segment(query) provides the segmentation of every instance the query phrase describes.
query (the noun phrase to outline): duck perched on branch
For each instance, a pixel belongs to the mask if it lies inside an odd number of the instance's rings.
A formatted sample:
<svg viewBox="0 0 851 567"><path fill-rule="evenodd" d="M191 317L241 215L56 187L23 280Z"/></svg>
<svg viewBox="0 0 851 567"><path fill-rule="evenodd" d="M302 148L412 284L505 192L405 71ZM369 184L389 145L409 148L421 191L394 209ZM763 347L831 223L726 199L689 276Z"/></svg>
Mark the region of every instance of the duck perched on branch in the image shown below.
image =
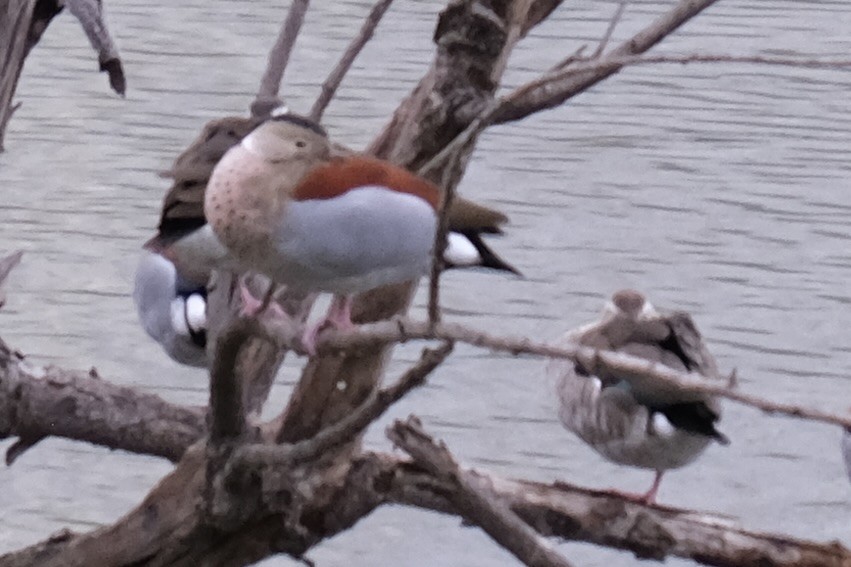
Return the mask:
<svg viewBox="0 0 851 567"><path fill-rule="evenodd" d="M264 257L257 258L245 242L259 230L273 230L276 220L268 216L271 211L281 212L279 197L321 212L336 210L337 223L318 219L292 242L313 246L305 254L319 253L298 270L277 274L279 282L324 291L348 290L334 304L331 324L347 325L350 294L392 280L419 277L428 265L435 228L424 229L401 211L393 208L391 201L417 199L426 225L433 224L440 191L429 182L387 162L354 153L332 142L320 125L280 107L268 119L228 117L209 122L199 136L164 175L175 180L165 198L157 234L147 242L137 272L135 298L140 317L148 333L175 359L186 363L185 349L200 351L190 358L199 363L205 359L199 333L184 325L177 313L188 306L193 310L186 321L200 322L195 308L213 270L276 272L281 266L269 265ZM482 235L501 234L507 219L502 213L457 197L449 212L448 246L443 256L446 267L478 266L519 273L486 245ZM398 259L411 258L403 248L412 246L417 265L403 274L394 272L392 265L371 271L368 262L389 260L395 246ZM381 206L348 208L338 204L367 193L381 197L375 201ZM325 238L336 233L338 245L352 245L328 265L322 266L334 241ZM219 211L211 204L215 224L210 224L203 208L209 192L208 185L215 186L213 201L219 199ZM221 214L221 198L224 193L241 196L228 204L233 217ZM237 230L238 215L262 213L261 224L246 222ZM211 184L214 168L233 147L232 152ZM251 192L268 199L257 203L242 199ZM310 350L319 326L305 335ZM363 268L373 274L353 286ZM258 302L243 292L250 308L257 309ZM413 241L406 232L419 227L420 234ZM273 247L271 258L290 254ZM310 271L315 271L310 282L298 281ZM307 198L307 191L319 191L319 199ZM184 301L188 289L193 303ZM276 154L290 152L284 161ZM152 260L150 252L166 261ZM159 285L171 278L172 286ZM364 184L373 184L368 192Z"/></svg>
<svg viewBox="0 0 851 567"><path fill-rule="evenodd" d="M553 360L547 370L557 378L557 393L560 404L559 415L562 424L602 455L613 462L654 470L656 474L651 490L638 498L647 503L654 503L664 471L685 466L697 458L713 440L725 446L730 442L716 427L721 415L718 400L710 396L692 394L687 396L648 381L606 373L593 374L581 364L563 360ZM678 371L695 373L709 380L721 380L716 365L690 315L683 312L660 313L636 290L622 290L615 293L604 309L601 320L567 333L561 338L561 343L577 343L584 346L627 354L665 365Z"/></svg>

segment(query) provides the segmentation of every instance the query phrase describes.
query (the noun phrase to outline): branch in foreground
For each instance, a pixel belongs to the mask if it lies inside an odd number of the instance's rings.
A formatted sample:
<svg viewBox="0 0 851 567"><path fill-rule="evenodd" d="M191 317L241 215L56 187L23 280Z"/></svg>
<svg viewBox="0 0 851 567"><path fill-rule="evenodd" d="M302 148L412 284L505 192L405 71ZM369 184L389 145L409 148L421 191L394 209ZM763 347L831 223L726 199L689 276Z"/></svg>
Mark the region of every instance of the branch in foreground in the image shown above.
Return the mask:
<svg viewBox="0 0 851 567"><path fill-rule="evenodd" d="M534 342L527 338L491 335L456 323L437 323L400 318L394 320L364 325L351 332L327 331L320 335L316 351L325 354L340 350L355 350L418 339L454 341L515 355L526 354L578 361L593 374L603 371L614 373L626 380L638 384L650 381L656 389L663 388L686 400L689 394L707 394L720 396L764 411L851 428L851 416L844 416L817 409L772 401L740 392L730 387L707 382L698 376L676 371L667 366L632 356L575 345L555 346ZM281 326L274 322L257 322L254 331L282 347L300 349L298 338L289 326Z"/></svg>
<svg viewBox="0 0 851 567"><path fill-rule="evenodd" d="M496 497L488 485L487 478L461 469L445 445L436 443L422 428L420 421L413 416L404 421L396 421L387 431L387 435L394 444L404 450L435 477L453 486L449 497L453 505L462 516L472 523L479 526L498 543L508 550L527 566L536 567L570 567L570 563L565 559L545 540L514 513L506 503Z"/></svg>
<svg viewBox="0 0 851 567"><path fill-rule="evenodd" d="M694 511L650 506L627 500L614 493L593 490L562 483L552 485L527 481L506 479L493 475L461 469L485 478L494 495L543 535L559 537L571 541L580 541L632 552L636 557L661 561L670 556L691 559L701 564L728 567L734 565L760 565L766 567L848 567L851 563L851 551L838 543L820 543L778 535L753 532L738 527L728 518ZM373 473L377 479L391 479L392 483L374 481L373 486L385 489L384 500L454 514L451 498L452 487L448 482L439 480L406 462L387 455L371 454L366 457L382 472Z"/></svg>
<svg viewBox="0 0 851 567"><path fill-rule="evenodd" d="M353 40L346 50L338 63L322 85L320 95L315 102L309 114L310 118L316 122L320 122L323 114L356 58L366 44L372 37L375 29L393 0L378 0L366 18L358 34Z"/></svg>
<svg viewBox="0 0 851 567"><path fill-rule="evenodd" d="M425 349L417 363L412 367L393 385L375 392L351 414L324 429L309 439L292 444L276 445L263 444L243 446L236 457L238 467L258 463L268 465L281 466L314 459L321 454L353 439L409 392L423 384L430 373L440 365L452 351L454 344L447 342L437 349Z"/></svg>
<svg viewBox="0 0 851 567"><path fill-rule="evenodd" d="M175 406L154 395L141 393L131 388L117 386L92 376L55 367L32 367L17 353L0 340L0 438L16 436L25 442L23 446L48 436L58 436L142 454L164 457L173 461L178 460L190 444L205 434L204 409ZM20 454L17 448L10 456L15 457Z"/></svg>

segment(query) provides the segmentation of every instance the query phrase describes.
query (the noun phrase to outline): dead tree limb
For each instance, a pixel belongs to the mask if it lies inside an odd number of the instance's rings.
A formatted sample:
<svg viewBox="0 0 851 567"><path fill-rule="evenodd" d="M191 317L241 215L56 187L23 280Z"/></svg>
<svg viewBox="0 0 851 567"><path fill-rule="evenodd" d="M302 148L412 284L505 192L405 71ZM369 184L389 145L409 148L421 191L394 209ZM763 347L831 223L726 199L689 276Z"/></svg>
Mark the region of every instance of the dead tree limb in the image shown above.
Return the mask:
<svg viewBox="0 0 851 567"><path fill-rule="evenodd" d="M528 85L519 87L516 91L501 99L498 108L489 119L489 123L498 124L521 119L535 112L558 106L570 98L618 72L621 67L616 65L571 76L557 83L534 81ZM603 61L609 57L620 57L640 54L646 52L691 19L716 2L718 0L681 0L675 6L637 34L601 57Z"/></svg>
<svg viewBox="0 0 851 567"><path fill-rule="evenodd" d="M25 58L30 49L38 40L52 17L60 11L59 7L48 16L45 22L33 18L33 13L37 0L11 0L6 10L0 12L0 151L3 151L6 126L13 112L13 99L19 78L22 71Z"/></svg>
<svg viewBox="0 0 851 567"><path fill-rule="evenodd" d="M761 565L775 567L851 567L851 550L835 542L821 543L778 535L760 533L738 527L733 519L694 511L646 505L627 500L609 491L591 490L563 483L548 484L506 479L480 471L461 469L482 478L496 497L543 535L557 537L570 541L584 541L633 553L636 557L661 561L668 557L679 557L693 560L700 564L727 567L734 565ZM413 463L383 454L367 454L354 468L370 469L370 478L382 479L372 485L383 492L381 501L420 507L451 514L459 513L452 501L453 485L435 477Z"/></svg>
<svg viewBox="0 0 851 567"><path fill-rule="evenodd" d="M112 448L178 460L188 446L202 436L205 430L203 409L171 405L155 395L141 393L132 388L117 386L86 373L68 371L55 367L38 367L29 365L23 357L0 340L0 439L15 436L27 443L49 436L58 436ZM7 463L21 454L16 448L7 458Z"/></svg>
<svg viewBox="0 0 851 567"><path fill-rule="evenodd" d="M6 127L13 113L20 104L13 104L13 98L27 56L43 35L52 19L61 12L65 5L79 20L92 45L98 53L100 70L108 72L111 86L115 91L123 96L126 84L120 57L104 20L101 0L5 0L4 6L0 11L0 151L3 151Z"/></svg>
<svg viewBox="0 0 851 567"><path fill-rule="evenodd" d="M274 45L270 51L265 72L261 80L257 95L251 106L252 116L263 117L275 107L282 103L278 96L282 79L288 64L291 53L309 7L310 0L293 0L292 4Z"/></svg>
<svg viewBox="0 0 851 567"><path fill-rule="evenodd" d="M370 424L409 392L424 383L427 376L444 361L451 352L453 347L452 343L445 343L436 350L425 349L417 363L412 367L393 385L376 392L351 414L306 440L290 445L250 445L241 447L236 460L238 466L246 466L260 462L265 465L286 465L315 458L320 454L352 440L360 434Z"/></svg>
<svg viewBox="0 0 851 567"><path fill-rule="evenodd" d="M776 402L741 392L728 385L710 383L686 373L676 371L667 366L637 357L570 344L556 346L544 343L537 343L524 337L497 336L455 323L436 323L398 318L393 321L387 321L361 326L357 331L344 333L332 331L321 334L317 346L318 353L358 350L368 351L381 345L414 340L443 340L464 343L514 355L527 354L559 359L576 360L595 374L599 371L612 372L637 385L651 381L656 389L668 388L679 397L691 394L712 394L738 402L772 414L780 414L845 427L851 426L851 417L793 404ZM290 327L279 327L273 323L255 331L286 348L298 347L297 336Z"/></svg>
<svg viewBox="0 0 851 567"><path fill-rule="evenodd" d="M525 565L533 567L570 567L570 563L565 559L542 537L514 513L507 504L498 498L488 485L487 478L461 469L445 445L436 443L423 429L418 419L412 417L405 421L396 421L386 432L391 441L413 457L414 461L422 466L434 477L451 485L453 489L449 493L449 498L457 511L472 524L480 526L493 539L512 553Z"/></svg>
<svg viewBox="0 0 851 567"><path fill-rule="evenodd" d="M323 114L352 65L357 56L372 37L375 30L393 0L377 0L364 22L358 34L349 45L338 63L323 83L321 87L320 95L314 103L309 114L310 118L319 123Z"/></svg>
<svg viewBox="0 0 851 567"><path fill-rule="evenodd" d="M126 80L123 69L123 65L116 45L106 25L102 0L64 0L69 10L79 21L91 45L98 55L99 70L107 73L111 87L115 92L123 97L126 91Z"/></svg>

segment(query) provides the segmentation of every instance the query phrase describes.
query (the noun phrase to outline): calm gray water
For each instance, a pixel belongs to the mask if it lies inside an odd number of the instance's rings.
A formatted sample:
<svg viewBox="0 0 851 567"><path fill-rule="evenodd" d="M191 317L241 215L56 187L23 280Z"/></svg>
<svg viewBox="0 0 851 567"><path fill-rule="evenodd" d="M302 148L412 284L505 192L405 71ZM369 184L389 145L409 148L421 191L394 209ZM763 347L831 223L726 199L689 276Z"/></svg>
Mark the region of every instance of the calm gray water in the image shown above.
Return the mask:
<svg viewBox="0 0 851 567"><path fill-rule="evenodd" d="M451 319L490 330L547 339L596 316L608 294L626 285L645 291L656 305L686 309L695 315L723 369L737 368L743 389L775 399L840 411L851 403L851 299L846 281L851 273L851 240L848 150L851 145L851 76L848 72L719 64L629 69L561 108L486 134L464 180L462 192L511 214L510 234L495 245L528 276L522 280L466 272L446 276L444 299ZM17 96L24 104L10 124L6 154L0 154L0 251L22 247L27 253L11 284L8 305L0 315L3 338L40 362L80 368L96 366L107 379L155 392L176 403L205 403L206 375L171 363L137 326L129 290L139 245L152 234L166 182L156 176L211 118L245 111L288 3L267 1L108 1L109 21L126 60L129 85L127 100L110 95L79 26L63 13L29 59ZM639 491L648 488L652 474L607 463L562 429L557 421L539 360L506 358L462 346L448 363L386 419L415 413L469 465L506 475ZM851 544L851 490L841 466L838 429L778 418L728 403L723 428L734 442L728 448L712 447L695 465L668 475L660 491L661 502L735 516L747 527ZM124 515L168 469L166 461L49 439L0 474L0 553L37 541L62 528L87 531ZM667 42L659 51L842 57L851 51L851 5L843 1L722 1ZM325 122L332 135L355 148L366 144L427 66L432 51L431 34L441 1L397 2L344 85ZM309 554L321 566L513 565L517 562L478 531L436 514L387 507ZM288 103L303 112L370 3L362 1L315 3L286 79ZM513 86L603 33L616 3L585 0L567 4L517 50L507 82ZM562 550L580 566L634 565L631 555L568 543ZM614 39L624 39L674 2L644 0L630 4ZM282 373L270 404L279 409L298 374L293 362ZM381 427L374 427L367 441L386 449ZM401 350L394 371L415 357L416 349ZM286 558L273 558L263 565L292 565Z"/></svg>

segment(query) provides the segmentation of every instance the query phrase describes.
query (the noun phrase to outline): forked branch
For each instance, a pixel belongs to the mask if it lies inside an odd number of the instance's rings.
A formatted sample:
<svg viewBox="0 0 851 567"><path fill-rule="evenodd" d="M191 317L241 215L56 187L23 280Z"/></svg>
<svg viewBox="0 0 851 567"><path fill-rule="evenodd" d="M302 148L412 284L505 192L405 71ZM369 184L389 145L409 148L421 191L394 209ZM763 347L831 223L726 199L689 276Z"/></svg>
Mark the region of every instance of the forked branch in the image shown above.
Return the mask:
<svg viewBox="0 0 851 567"><path fill-rule="evenodd" d="M419 420L413 416L404 421L396 421L386 432L391 441L412 456L415 462L424 467L431 475L453 487L449 494L449 498L458 513L471 523L480 526L490 537L517 557L525 565L532 567L570 567L570 563L564 558L539 534L513 512L508 505L494 494L489 485L489 479L485 476L462 470L444 443L436 443L423 429Z"/></svg>

